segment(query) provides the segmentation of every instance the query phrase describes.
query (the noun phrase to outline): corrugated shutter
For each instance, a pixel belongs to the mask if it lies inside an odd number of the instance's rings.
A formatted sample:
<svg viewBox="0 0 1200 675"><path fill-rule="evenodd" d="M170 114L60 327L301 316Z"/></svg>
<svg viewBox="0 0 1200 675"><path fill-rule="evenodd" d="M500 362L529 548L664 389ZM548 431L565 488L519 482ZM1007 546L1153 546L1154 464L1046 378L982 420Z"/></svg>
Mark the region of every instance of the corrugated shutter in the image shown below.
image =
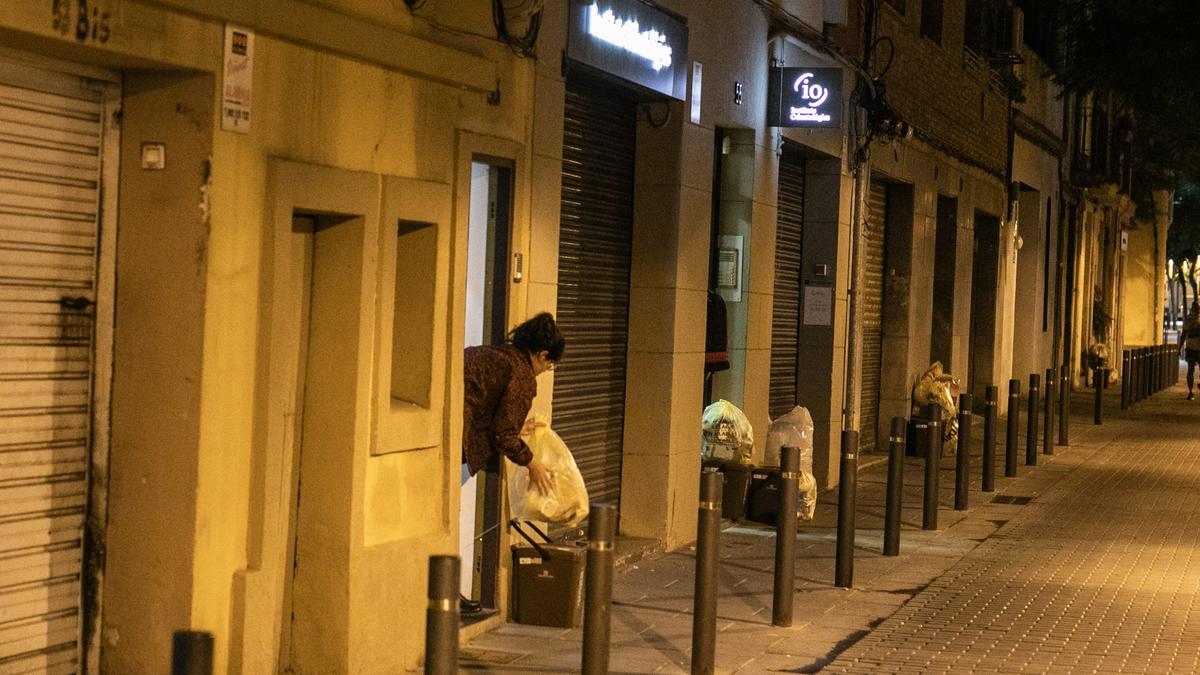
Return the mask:
<svg viewBox="0 0 1200 675"><path fill-rule="evenodd" d="M79 668L83 533L86 515L90 442L92 352L102 121L100 95L81 88L81 78L39 72L0 61L0 672L74 672Z"/></svg>
<svg viewBox="0 0 1200 675"><path fill-rule="evenodd" d="M619 504L626 378L629 290L632 238L636 109L633 101L613 87L571 77L567 83L564 128L561 218L559 248L557 319L568 341L567 354L554 376L554 427L573 452L592 500Z"/></svg>
<svg viewBox="0 0 1200 675"><path fill-rule="evenodd" d="M869 452L877 448L878 418L882 356L882 315L885 275L885 225L887 194L886 183L872 180L868 197L868 216L862 242L863 278L861 300L862 349L860 403L860 452Z"/></svg>
<svg viewBox="0 0 1200 675"><path fill-rule="evenodd" d="M796 398L798 371L798 341L799 321L805 162L803 158L785 145L779 164L778 207L776 236L769 403L769 415L773 419L791 410L797 403Z"/></svg>

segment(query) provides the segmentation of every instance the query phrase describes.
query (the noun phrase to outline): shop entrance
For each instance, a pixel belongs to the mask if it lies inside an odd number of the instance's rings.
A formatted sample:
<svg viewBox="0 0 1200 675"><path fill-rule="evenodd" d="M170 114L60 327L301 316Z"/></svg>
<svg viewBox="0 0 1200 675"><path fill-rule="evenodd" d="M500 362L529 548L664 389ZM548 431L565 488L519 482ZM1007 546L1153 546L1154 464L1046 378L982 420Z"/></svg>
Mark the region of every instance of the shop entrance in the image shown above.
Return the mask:
<svg viewBox="0 0 1200 675"><path fill-rule="evenodd" d="M986 387L995 384L993 375L995 363L997 284L999 269L1000 218L978 211L975 215L975 228L972 283L970 364L968 377L969 385L967 390L972 394L975 410L982 413L986 394Z"/></svg>
<svg viewBox="0 0 1200 675"><path fill-rule="evenodd" d="M563 142L561 218L559 243L557 320L568 342L567 356L554 375L554 427L574 454L592 502L620 504L621 474L625 405L629 299L634 203L634 166L637 124L635 101L626 90L574 72L567 79Z"/></svg>
<svg viewBox="0 0 1200 675"><path fill-rule="evenodd" d="M103 493L89 493L93 461L104 461L107 450L98 429L107 429L107 368L97 364L111 363L111 290L112 202L104 204L103 178L116 169L116 132L104 123L120 104L116 76L39 59L37 68L3 55L0 59L0 268L0 300L5 318L0 323L0 453L0 595L0 663L4 672L75 672L83 669L84 617L99 600L85 563L95 552L85 544L92 499L103 499ZM93 541L102 542L103 533L95 531ZM116 194L114 179L107 194Z"/></svg>

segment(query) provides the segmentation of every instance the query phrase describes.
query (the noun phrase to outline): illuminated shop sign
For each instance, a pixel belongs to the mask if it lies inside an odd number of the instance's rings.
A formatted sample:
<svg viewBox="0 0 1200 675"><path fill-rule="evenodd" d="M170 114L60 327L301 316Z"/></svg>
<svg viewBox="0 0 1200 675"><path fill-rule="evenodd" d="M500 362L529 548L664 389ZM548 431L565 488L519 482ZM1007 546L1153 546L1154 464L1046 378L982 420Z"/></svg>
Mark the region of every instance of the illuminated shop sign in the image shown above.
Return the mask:
<svg viewBox="0 0 1200 675"><path fill-rule="evenodd" d="M837 68L815 68L771 67L770 72L768 99L768 126L781 127L824 127L837 128L841 126L842 96L842 70Z"/></svg>
<svg viewBox="0 0 1200 675"><path fill-rule="evenodd" d="M573 60L666 96L682 100L686 95L687 27L682 20L637 0L597 0L589 5L574 2L570 4L571 19L568 39L567 56Z"/></svg>

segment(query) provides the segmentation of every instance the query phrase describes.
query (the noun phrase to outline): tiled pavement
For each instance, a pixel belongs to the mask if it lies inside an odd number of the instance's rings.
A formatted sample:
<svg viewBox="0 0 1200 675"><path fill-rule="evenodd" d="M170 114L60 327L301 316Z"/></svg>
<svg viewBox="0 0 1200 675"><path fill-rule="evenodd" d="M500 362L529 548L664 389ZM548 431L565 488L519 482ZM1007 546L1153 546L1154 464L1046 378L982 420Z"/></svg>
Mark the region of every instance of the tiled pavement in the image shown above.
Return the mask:
<svg viewBox="0 0 1200 675"><path fill-rule="evenodd" d="M996 494L1033 498L1026 504L1001 504L979 491L981 419L976 421L970 510L953 512L953 458L945 460L941 473L940 531L921 531L922 460L906 459L904 524L900 557L880 555L886 466L881 461L860 471L854 588L833 588L836 492L822 494L814 522L800 524L793 627L770 626L774 538L771 529L729 523L723 533L716 666L718 672L1115 672L1148 673L1200 672L1200 606L1192 607L1200 586L1200 552L1194 552L1200 532L1200 406L1184 401L1178 389L1161 394L1122 415L1109 409L1104 427L1091 426L1090 398L1079 394L1072 420L1072 444L1031 467L1024 466L1024 437L1019 444L1019 477L1003 478L1003 425L999 429ZM611 672L688 672L690 659L693 551L655 555L618 569L615 580ZM462 669L477 672L573 672L579 669L581 631L509 624L463 645ZM1105 408L1116 408L1116 399L1109 395Z"/></svg>

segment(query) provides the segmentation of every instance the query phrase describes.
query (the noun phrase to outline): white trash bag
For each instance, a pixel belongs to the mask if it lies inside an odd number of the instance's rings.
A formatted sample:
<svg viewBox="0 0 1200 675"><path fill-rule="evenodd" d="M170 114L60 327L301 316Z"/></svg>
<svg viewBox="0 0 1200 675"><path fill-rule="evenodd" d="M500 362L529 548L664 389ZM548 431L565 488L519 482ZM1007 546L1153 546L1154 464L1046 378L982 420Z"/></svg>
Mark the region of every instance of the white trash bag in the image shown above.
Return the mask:
<svg viewBox="0 0 1200 675"><path fill-rule="evenodd" d="M799 466L801 475L799 481L799 512L802 520L811 520L814 516L817 497L817 488L815 478L812 472L813 454L813 438L814 426L809 411L801 406L796 406L792 410L773 421L769 427L764 458L764 465L778 467L781 461L781 448L785 446L794 446L798 448L800 457Z"/></svg>
<svg viewBox="0 0 1200 675"><path fill-rule="evenodd" d="M544 496L530 483L528 468L517 465L509 478L509 493L511 510L514 519L559 523L566 523L568 527L575 527L586 518L589 512L589 503L587 491L583 478L570 451L562 440L549 426L545 416L534 414L535 430L523 438L537 460L550 472L553 488L550 494Z"/></svg>
<svg viewBox="0 0 1200 675"><path fill-rule="evenodd" d="M743 465L752 464L753 442L753 432L751 424L743 412L730 402L721 399L705 408L702 415L702 433L701 454L702 460L719 460L734 461Z"/></svg>

